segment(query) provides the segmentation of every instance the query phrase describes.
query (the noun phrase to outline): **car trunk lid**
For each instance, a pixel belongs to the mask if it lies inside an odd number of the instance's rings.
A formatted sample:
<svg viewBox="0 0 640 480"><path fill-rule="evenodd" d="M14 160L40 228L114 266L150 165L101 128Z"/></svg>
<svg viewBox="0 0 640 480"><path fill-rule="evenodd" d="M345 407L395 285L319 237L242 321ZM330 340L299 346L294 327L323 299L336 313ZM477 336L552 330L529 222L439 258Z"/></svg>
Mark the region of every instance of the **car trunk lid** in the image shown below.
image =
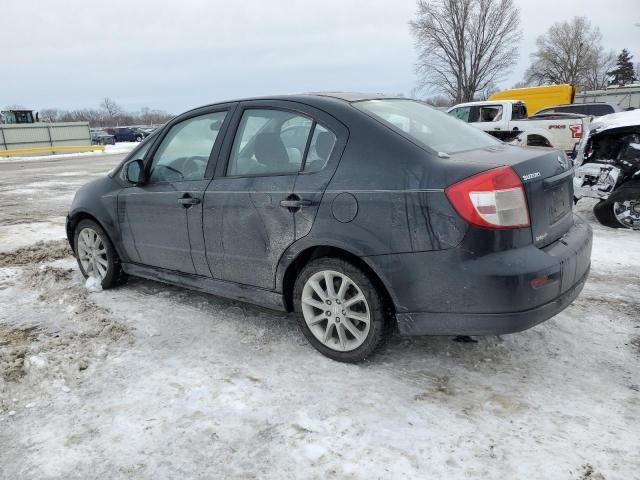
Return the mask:
<svg viewBox="0 0 640 480"><path fill-rule="evenodd" d="M553 149L530 147L525 148L503 145L501 147L456 153L451 156L450 165L458 164L461 168L450 169L449 182L454 183L469 175L469 171L464 175L463 165L475 164L478 168L476 173L501 166L509 166L517 173L523 183L528 205L533 243L538 247L543 247L557 240L569 230L573 224L573 170L565 154Z"/></svg>

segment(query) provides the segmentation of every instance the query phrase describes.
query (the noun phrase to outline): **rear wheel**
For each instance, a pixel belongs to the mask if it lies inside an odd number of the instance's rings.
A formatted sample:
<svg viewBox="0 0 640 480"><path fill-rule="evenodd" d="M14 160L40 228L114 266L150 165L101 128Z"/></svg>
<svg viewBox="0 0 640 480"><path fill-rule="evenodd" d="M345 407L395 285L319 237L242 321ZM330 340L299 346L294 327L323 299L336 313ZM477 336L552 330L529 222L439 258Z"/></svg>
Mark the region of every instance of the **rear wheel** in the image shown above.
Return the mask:
<svg viewBox="0 0 640 480"><path fill-rule="evenodd" d="M333 360L352 363L361 361L367 358L383 345L390 331L391 319L380 291L376 285L362 269L345 260L325 257L314 260L304 267L297 278L294 288L294 305L300 327L307 340L320 352Z"/></svg>
<svg viewBox="0 0 640 480"><path fill-rule="evenodd" d="M99 224L92 220L85 219L80 221L76 227L74 237L74 243L77 261L83 275L86 279L91 276L100 281L102 288L109 288L119 283L122 278L122 272L119 260L111 242L106 234Z"/></svg>
<svg viewBox="0 0 640 480"><path fill-rule="evenodd" d="M606 226L614 228L624 228L640 230L640 182L635 181L624 184L615 191L605 200L600 201L594 208L594 214L600 223Z"/></svg>

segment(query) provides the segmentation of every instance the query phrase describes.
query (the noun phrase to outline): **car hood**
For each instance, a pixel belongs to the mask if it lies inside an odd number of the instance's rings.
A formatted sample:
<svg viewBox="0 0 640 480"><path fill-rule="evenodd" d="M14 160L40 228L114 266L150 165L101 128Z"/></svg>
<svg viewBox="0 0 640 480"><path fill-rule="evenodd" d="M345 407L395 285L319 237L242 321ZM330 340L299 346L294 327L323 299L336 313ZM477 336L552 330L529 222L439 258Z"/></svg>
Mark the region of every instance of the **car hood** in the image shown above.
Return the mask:
<svg viewBox="0 0 640 480"><path fill-rule="evenodd" d="M616 128L634 126L640 126L640 109L635 110L615 113L599 117L590 124L590 134L600 133L604 131Z"/></svg>

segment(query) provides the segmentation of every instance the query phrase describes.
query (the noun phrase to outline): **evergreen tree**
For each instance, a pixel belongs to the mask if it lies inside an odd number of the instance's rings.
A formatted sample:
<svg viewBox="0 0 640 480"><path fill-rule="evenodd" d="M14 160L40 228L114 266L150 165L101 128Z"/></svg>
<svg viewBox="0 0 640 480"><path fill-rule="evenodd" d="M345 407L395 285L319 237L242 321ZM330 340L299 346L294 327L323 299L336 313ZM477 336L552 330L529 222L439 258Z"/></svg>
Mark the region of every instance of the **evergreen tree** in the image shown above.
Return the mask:
<svg viewBox="0 0 640 480"><path fill-rule="evenodd" d="M627 49L623 49L617 58L616 68L607 74L613 77L610 84L623 85L630 83L636 80L635 72L632 61L631 61L633 57Z"/></svg>

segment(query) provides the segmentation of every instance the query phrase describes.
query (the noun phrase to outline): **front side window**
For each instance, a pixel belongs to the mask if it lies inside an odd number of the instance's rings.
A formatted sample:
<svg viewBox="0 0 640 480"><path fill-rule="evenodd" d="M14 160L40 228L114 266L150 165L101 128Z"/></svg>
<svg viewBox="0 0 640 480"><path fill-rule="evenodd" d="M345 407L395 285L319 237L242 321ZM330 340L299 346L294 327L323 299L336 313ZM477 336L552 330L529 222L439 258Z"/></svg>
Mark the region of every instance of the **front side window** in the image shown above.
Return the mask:
<svg viewBox="0 0 640 480"><path fill-rule="evenodd" d="M490 105L488 106L481 106L479 110L480 114L479 122L496 122L502 119L502 106L498 105Z"/></svg>
<svg viewBox="0 0 640 480"><path fill-rule="evenodd" d="M295 113L271 109L249 109L244 112L238 128L232 149L227 170L227 176L262 175L272 175L297 173L301 168L306 145L313 123L311 119Z"/></svg>
<svg viewBox="0 0 640 480"><path fill-rule="evenodd" d="M149 174L150 183L196 180L203 179L212 149L224 121L227 111L212 113L187 119L175 125L171 128L154 154Z"/></svg>
<svg viewBox="0 0 640 480"><path fill-rule="evenodd" d="M402 131L408 137L429 148L438 152L451 153L467 150L483 148L499 145L500 142L488 134L470 125L461 122L449 115L420 102L404 99L386 99L382 100L370 100L354 103L354 105L393 129ZM400 123L399 118L404 119Z"/></svg>

